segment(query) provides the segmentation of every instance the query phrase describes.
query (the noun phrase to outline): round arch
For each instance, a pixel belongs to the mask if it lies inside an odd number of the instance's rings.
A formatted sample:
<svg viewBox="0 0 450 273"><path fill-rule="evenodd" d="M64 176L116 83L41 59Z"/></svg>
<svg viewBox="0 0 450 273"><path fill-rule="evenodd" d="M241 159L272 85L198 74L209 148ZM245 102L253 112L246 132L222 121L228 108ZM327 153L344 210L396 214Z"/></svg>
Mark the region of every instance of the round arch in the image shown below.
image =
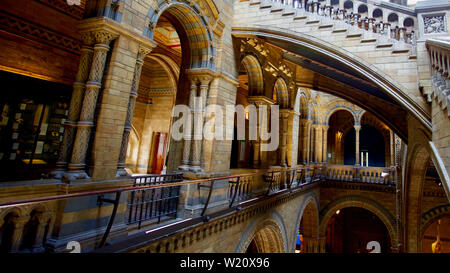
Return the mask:
<svg viewBox="0 0 450 273"><path fill-rule="evenodd" d="M143 35L151 39L153 39L155 29L160 16L165 12L169 13L178 20L186 35L190 54L190 69L201 68L215 69L214 59L215 51L213 45L213 34L207 26L208 19L200 12L200 8L195 5L192 6L187 3L181 2L163 2L155 9L150 9L147 15L147 26L144 30Z"/></svg>
<svg viewBox="0 0 450 273"><path fill-rule="evenodd" d="M301 221L303 220L303 235L306 240L305 244L306 248L305 247L306 252L314 252L314 245L310 244L307 240L315 239L319 239L319 204L314 194L309 194L303 200L297 213L297 218L295 223L295 227L293 237L293 242L296 242L297 234L299 230ZM294 252L295 244L293 244L291 248L291 252Z"/></svg>
<svg viewBox="0 0 450 273"><path fill-rule="evenodd" d="M385 208L377 202L371 199L360 196L352 195L348 195L350 196L341 197L330 203L321 211L321 219L319 227L319 237L326 237L326 231L327 225L332 216L336 213L337 210L341 210L345 208L354 207L365 209L371 212L379 218L383 223L388 231L388 233L390 238L391 246L396 247L398 244L398 236L396 228L396 222L394 216Z"/></svg>
<svg viewBox="0 0 450 273"><path fill-rule="evenodd" d="M411 152L407 158L406 163L407 161L404 190L406 194L405 199L405 236L404 240L405 247L405 251L413 253L419 252L421 247L420 245L421 215L423 188L423 184L425 179L427 162L430 160L430 154L426 147L420 144L417 144L411 147Z"/></svg>
<svg viewBox="0 0 450 273"><path fill-rule="evenodd" d="M281 108L286 109L289 107L289 93L288 88L286 82L282 77L278 77L274 84L273 91L273 92L276 96L276 100L280 106Z"/></svg>
<svg viewBox="0 0 450 273"><path fill-rule="evenodd" d="M421 220L421 225L420 238L422 238L424 233L433 222L439 218L443 216L450 216L450 206L448 203L447 205L443 205L435 207L429 210L422 215Z"/></svg>
<svg viewBox="0 0 450 273"><path fill-rule="evenodd" d="M268 217L260 217L252 221L244 231L241 236L241 238L235 249L235 253L244 253L253 241L255 242L258 252L265 253L283 253L288 251L288 243L285 225L281 216L275 211Z"/></svg>
<svg viewBox="0 0 450 273"><path fill-rule="evenodd" d="M256 36L277 43L281 42L291 44L296 48L302 47L311 50L316 53L324 55L340 63L346 67L360 74L364 75L384 93L402 106L406 110L418 119L423 126L430 132L432 127L430 122L431 118L429 114L416 103L412 98L407 95L407 89L384 72L361 58L349 52L340 50L335 46L329 43L305 33L300 33L289 30L280 30L276 28L268 26L264 26L264 28L256 27L237 27L233 28L232 32L234 36L244 38L249 36L254 37ZM388 125L396 130L396 134L405 140L407 135L397 126L391 122L391 118L384 113L381 113L379 118ZM366 108L374 110L369 104ZM353 99L352 102L358 103L357 99Z"/></svg>
<svg viewBox="0 0 450 273"><path fill-rule="evenodd" d="M251 54L248 54L243 57L241 61L241 65L243 65L247 72L248 78L249 91L249 95L262 95L264 91L264 83L262 70L261 65L258 59L258 58Z"/></svg>

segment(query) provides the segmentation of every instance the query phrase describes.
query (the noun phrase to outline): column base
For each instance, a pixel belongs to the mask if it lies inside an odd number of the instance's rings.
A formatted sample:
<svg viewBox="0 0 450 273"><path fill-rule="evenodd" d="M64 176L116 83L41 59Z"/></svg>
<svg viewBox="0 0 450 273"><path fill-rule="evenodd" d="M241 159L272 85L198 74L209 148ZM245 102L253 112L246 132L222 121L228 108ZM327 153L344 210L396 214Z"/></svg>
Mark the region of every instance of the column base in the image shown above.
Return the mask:
<svg viewBox="0 0 450 273"><path fill-rule="evenodd" d="M200 166L192 166L191 168L190 166L190 171L194 173L198 173L203 171L202 170Z"/></svg>
<svg viewBox="0 0 450 273"><path fill-rule="evenodd" d="M185 171L189 171L190 170L190 166L186 164L184 165L182 165L177 168L180 170Z"/></svg>
<svg viewBox="0 0 450 273"><path fill-rule="evenodd" d="M49 178L58 179L62 179L62 178L67 171L66 169L55 169L55 170L49 173L48 176Z"/></svg>
<svg viewBox="0 0 450 273"><path fill-rule="evenodd" d="M84 170L73 170L75 171L70 171L64 174L62 178L60 179L63 181L68 182L81 179L88 179L90 178Z"/></svg>
<svg viewBox="0 0 450 273"><path fill-rule="evenodd" d="M116 172L116 177L121 177L130 176L126 170L124 169L126 168L118 168Z"/></svg>

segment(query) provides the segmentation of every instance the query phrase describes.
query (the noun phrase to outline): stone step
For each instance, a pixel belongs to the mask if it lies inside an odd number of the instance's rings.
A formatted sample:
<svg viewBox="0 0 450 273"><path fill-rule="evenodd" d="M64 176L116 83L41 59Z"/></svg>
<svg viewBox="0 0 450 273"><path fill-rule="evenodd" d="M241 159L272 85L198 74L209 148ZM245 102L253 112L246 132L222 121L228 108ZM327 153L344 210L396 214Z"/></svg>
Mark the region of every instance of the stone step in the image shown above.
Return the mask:
<svg viewBox="0 0 450 273"><path fill-rule="evenodd" d="M407 48L403 48L405 49L395 49L391 52L394 54L399 54L408 53L411 51Z"/></svg>
<svg viewBox="0 0 450 273"><path fill-rule="evenodd" d="M338 29L333 29L332 33L343 33L347 32L347 29L341 28L336 28Z"/></svg>
<svg viewBox="0 0 450 273"><path fill-rule="evenodd" d="M293 11L288 11L283 13L282 12L282 16L291 16L295 15L295 12Z"/></svg>
<svg viewBox="0 0 450 273"><path fill-rule="evenodd" d="M303 20L307 19L308 17L304 15L300 15L302 16L297 16L293 18L294 21Z"/></svg>
<svg viewBox="0 0 450 273"><path fill-rule="evenodd" d="M393 43L380 43L376 45L376 48L385 48L392 47L393 45Z"/></svg>
<svg viewBox="0 0 450 273"><path fill-rule="evenodd" d="M333 27L335 25L331 24L323 24L319 26L319 29L328 29Z"/></svg>
<svg viewBox="0 0 450 273"><path fill-rule="evenodd" d="M366 39L362 39L361 42L362 43L372 43L377 42L377 39L375 38L364 38Z"/></svg>
<svg viewBox="0 0 450 273"><path fill-rule="evenodd" d="M346 37L347 38L358 38L362 37L363 33L348 33Z"/></svg>

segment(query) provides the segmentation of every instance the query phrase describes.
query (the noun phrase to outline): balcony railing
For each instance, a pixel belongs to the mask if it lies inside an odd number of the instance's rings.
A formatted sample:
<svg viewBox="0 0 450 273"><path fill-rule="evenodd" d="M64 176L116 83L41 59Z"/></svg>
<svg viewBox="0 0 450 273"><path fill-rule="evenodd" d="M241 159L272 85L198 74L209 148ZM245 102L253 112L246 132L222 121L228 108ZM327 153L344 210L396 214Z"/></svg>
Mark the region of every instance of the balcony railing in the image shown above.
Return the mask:
<svg viewBox="0 0 450 273"><path fill-rule="evenodd" d="M229 208L237 208L246 201L251 199L256 200L261 197L297 190L321 180L334 180L388 185L395 184L393 170L384 168L316 164L314 165L303 165L292 168L281 167L245 174L194 180L183 180L182 173L142 176L134 177L135 180L133 186L113 189L77 193L6 202L0 204L0 211L14 207L24 206L53 201L70 199L88 196L97 196L99 207L104 203L113 203L113 209L103 237L96 248L104 247L115 218L122 194L128 194L126 216L125 223L131 225L137 225L139 229L143 224L159 223L164 219L177 217L180 186L195 185L209 189L207 197L203 203L203 208L200 216L203 221L208 221L208 208L210 199L214 189L214 181L228 181ZM11 248L12 241L18 241L17 237L21 232L21 227L16 225L13 214L11 220L8 220L8 227L12 229L11 238L2 237L1 246L8 246L10 251L16 251L20 250ZM103 198L108 194L115 194L115 198L111 199ZM33 247L44 249L36 243ZM36 233L37 238L42 238Z"/></svg>
<svg viewBox="0 0 450 273"><path fill-rule="evenodd" d="M290 7L305 13L322 17L325 21L329 20L330 22L334 21L358 29L366 31L369 33L376 33L382 35L391 40L395 40L412 45L415 51L416 39L416 32L414 29L414 25L406 27L398 22L400 16L396 17L396 21L383 21L382 16L375 18L368 14L367 9L363 12L356 12L358 11L352 8L357 6L356 1L351 1L352 3L350 8L341 8L336 5L331 5L324 2L301 0L270 0L271 2L278 3L285 6ZM396 13L393 9L391 13ZM406 17L409 18L413 20L411 17ZM365 5L366 3L361 4Z"/></svg>
<svg viewBox="0 0 450 273"><path fill-rule="evenodd" d="M428 94L428 101L431 102L431 99L435 98L443 110L447 108L450 103L450 40L447 36L446 38L440 38L428 39L426 43L430 59L430 63L432 76L431 78L432 84L432 92ZM450 110L448 113L450 114Z"/></svg>
<svg viewBox="0 0 450 273"><path fill-rule="evenodd" d="M395 178L394 170L389 168L375 167L364 167L344 165L333 165L329 164L325 166L325 174L323 178L329 180L341 181L356 182L376 184L392 185L396 183Z"/></svg>

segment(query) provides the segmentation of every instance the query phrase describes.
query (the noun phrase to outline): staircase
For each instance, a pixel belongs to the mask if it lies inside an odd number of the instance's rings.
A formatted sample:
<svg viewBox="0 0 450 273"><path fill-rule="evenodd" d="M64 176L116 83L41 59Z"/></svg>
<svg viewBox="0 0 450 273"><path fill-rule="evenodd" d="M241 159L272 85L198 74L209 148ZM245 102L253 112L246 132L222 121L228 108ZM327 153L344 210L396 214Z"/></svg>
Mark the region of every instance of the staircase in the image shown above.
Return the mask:
<svg viewBox="0 0 450 273"><path fill-rule="evenodd" d="M252 28L272 30L311 37L323 41L325 45L336 48L348 55L357 57L375 71L391 82L399 83L398 87L408 98L417 110L423 113L427 103L423 99L418 87L417 57L414 31L407 32L404 28L396 29L397 34L393 34L389 27L380 27L381 23L374 24L373 19L362 19L356 14L347 14L339 9L330 12L328 8L321 8L319 3L315 3L318 8L310 6L306 8L299 7L296 0L296 6L265 0L255 0L247 1L241 0L234 3L233 29ZM394 36L400 38L393 40Z"/></svg>

